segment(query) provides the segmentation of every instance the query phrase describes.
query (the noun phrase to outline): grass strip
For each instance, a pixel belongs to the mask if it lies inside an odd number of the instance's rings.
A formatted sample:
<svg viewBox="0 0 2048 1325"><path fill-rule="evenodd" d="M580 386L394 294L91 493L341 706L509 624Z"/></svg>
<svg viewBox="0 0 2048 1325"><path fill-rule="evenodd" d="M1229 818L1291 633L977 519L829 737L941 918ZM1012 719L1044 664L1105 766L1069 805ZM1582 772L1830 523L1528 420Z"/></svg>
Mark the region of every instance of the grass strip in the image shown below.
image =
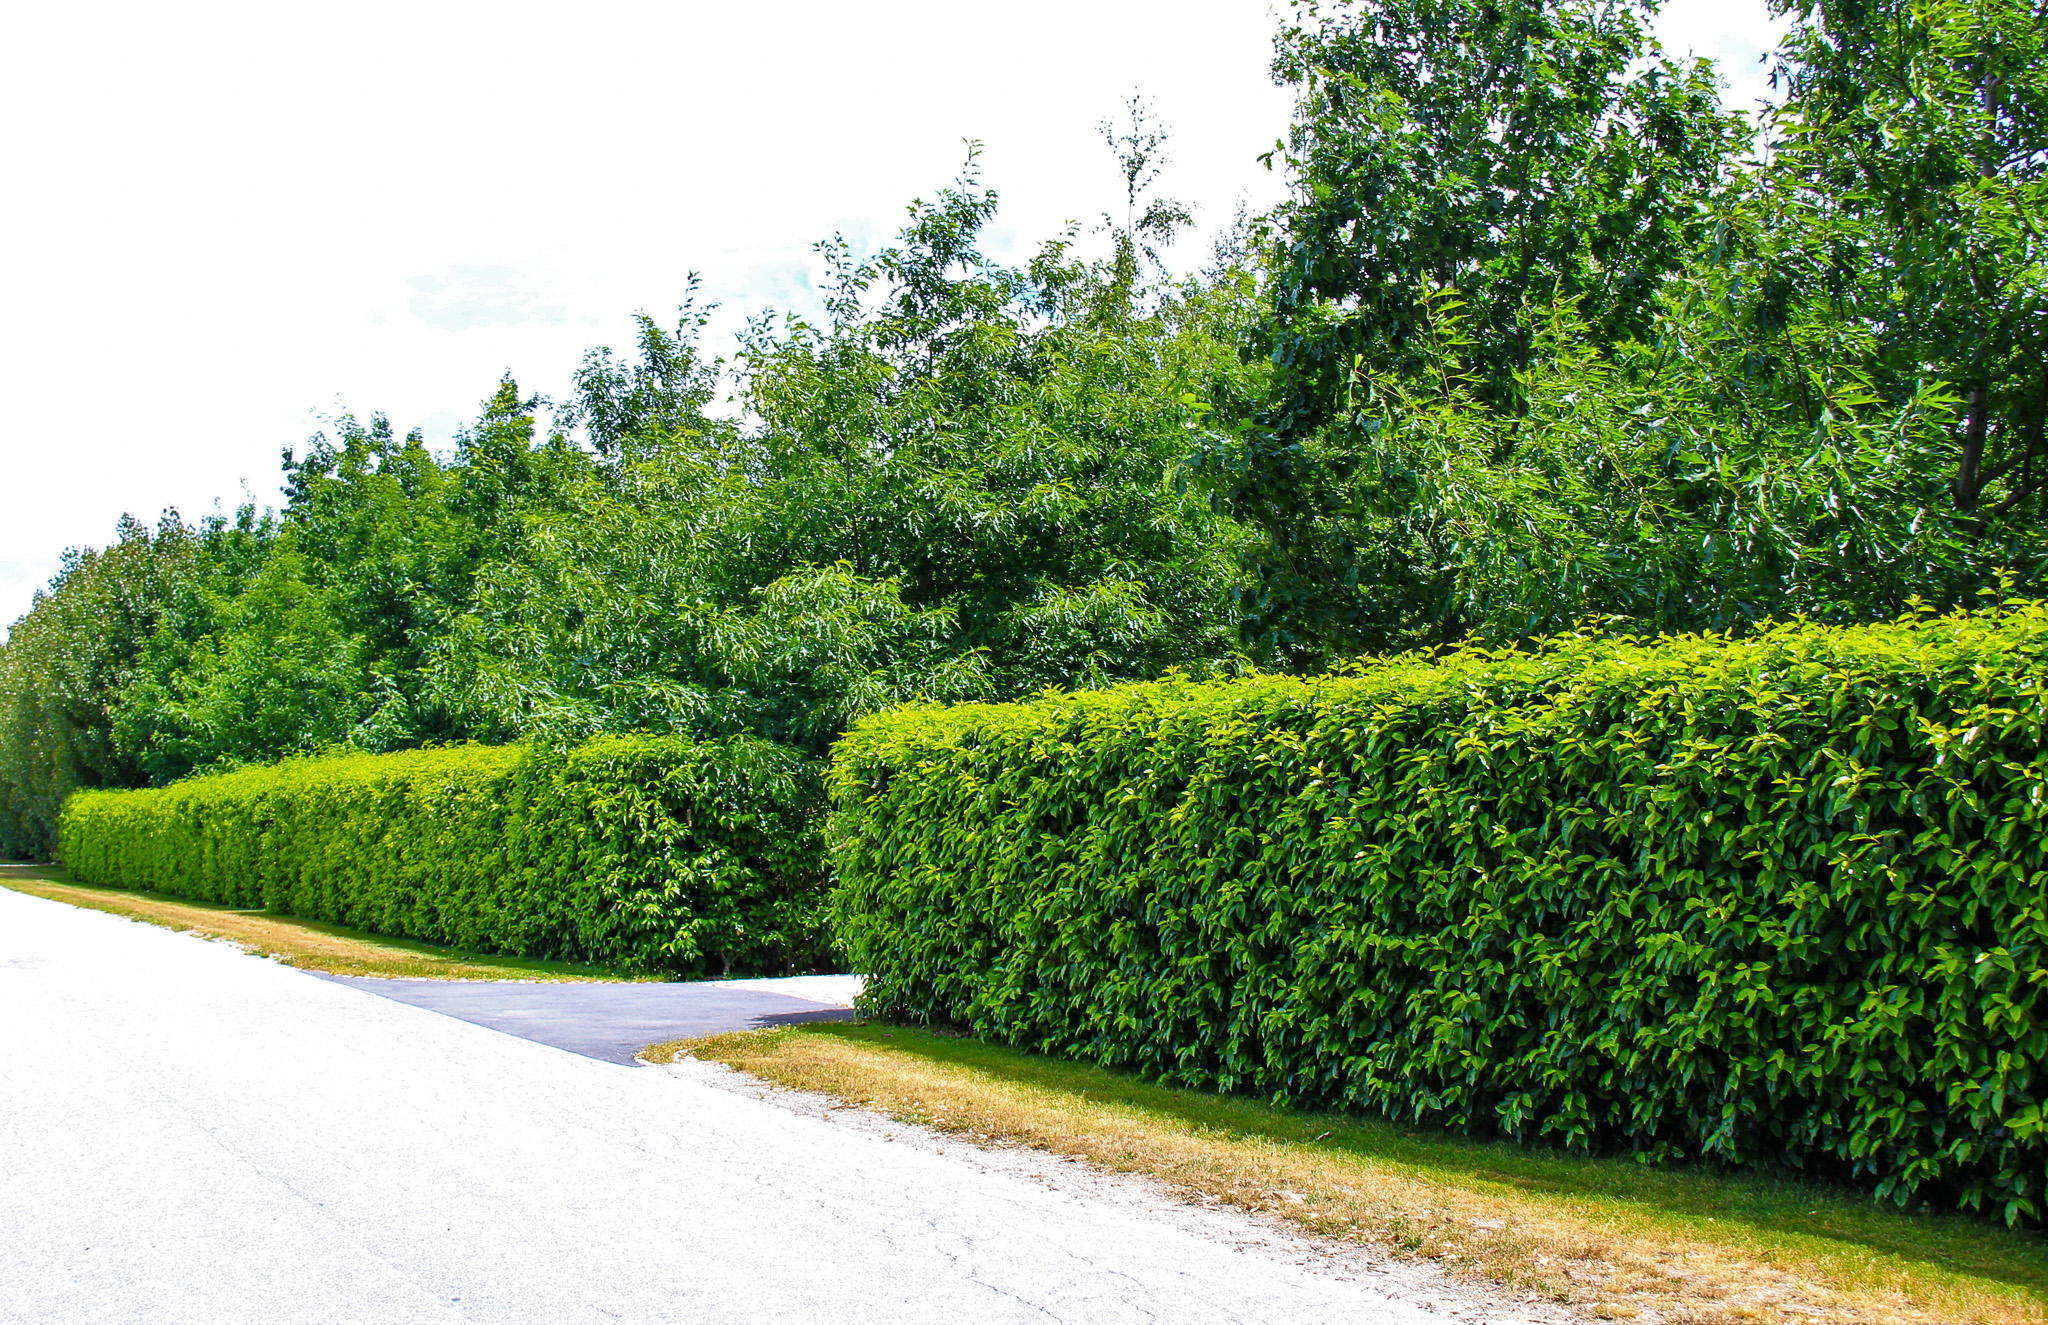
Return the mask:
<svg viewBox="0 0 2048 1325"><path fill-rule="evenodd" d="M1373 1244L1400 1257L1430 1259L1453 1273L1578 1306L1598 1317L1676 1322L2048 1322L2048 1241L1958 1214L1910 1214L1874 1204L1867 1195L1785 1176L1643 1165L1498 1142L1481 1142L1381 1121L1285 1110L1249 1099L1164 1087L1126 1074L922 1030L871 1023L817 1023L655 1046L646 1055L656 1062L686 1054L988 1144L1025 1145L1160 1179L1195 1202L1228 1204L1275 1217L1315 1234Z"/></svg>
<svg viewBox="0 0 2048 1325"><path fill-rule="evenodd" d="M78 883L54 865L0 865L0 885L15 891L233 943L248 952L306 970L338 975L473 980L576 981L638 979L597 965L470 953L420 942L373 935L340 926L142 891Z"/></svg>

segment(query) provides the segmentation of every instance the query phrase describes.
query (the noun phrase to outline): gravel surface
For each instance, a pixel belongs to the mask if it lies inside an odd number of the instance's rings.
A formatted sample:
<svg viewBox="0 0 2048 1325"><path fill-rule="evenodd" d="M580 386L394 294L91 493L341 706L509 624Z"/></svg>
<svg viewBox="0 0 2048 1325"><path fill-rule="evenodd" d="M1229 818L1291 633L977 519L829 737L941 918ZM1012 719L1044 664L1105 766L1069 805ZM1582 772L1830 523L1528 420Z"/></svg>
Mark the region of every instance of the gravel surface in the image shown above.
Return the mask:
<svg viewBox="0 0 2048 1325"><path fill-rule="evenodd" d="M730 1087L741 1078L693 1063L679 1070L603 1063L323 980L193 937L0 889L0 1321L382 1325L386 1322L1214 1322L1507 1322L1528 1317L1412 1267L1387 1270L1333 1256L1234 1214L1177 1206L1151 1187L1034 1156L980 1151L872 1119Z"/></svg>

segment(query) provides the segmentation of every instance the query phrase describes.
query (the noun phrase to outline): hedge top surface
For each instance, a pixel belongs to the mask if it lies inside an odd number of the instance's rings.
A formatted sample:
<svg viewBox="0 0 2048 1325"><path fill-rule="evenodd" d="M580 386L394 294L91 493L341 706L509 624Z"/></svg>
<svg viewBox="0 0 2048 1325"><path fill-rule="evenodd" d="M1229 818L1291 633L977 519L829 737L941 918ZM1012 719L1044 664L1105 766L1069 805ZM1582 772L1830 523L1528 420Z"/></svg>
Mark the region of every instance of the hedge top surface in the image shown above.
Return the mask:
<svg viewBox="0 0 2048 1325"><path fill-rule="evenodd" d="M1651 640L1593 633L1553 637L1522 646L1459 649L1435 658L1413 653L1363 661L1325 675L1260 674L1201 683L1178 677L1088 691L1049 690L1025 702L904 706L858 719L835 749L835 787L845 788L848 771L868 753L899 746L954 748L973 733L1061 726L1096 715L1261 709L1284 697L1321 712L1349 707L1383 718L1432 703L1454 702L1479 711L1503 702L1567 704L1616 687L1640 695L1643 707L1653 707L1665 696L1641 683L1650 678L1690 693L1681 711L1704 721L1768 698L1773 687L1787 695L1827 691L1832 715L1851 703L1872 709L1905 699L1905 692L1975 696L1980 683L2005 684L2011 699L2039 702L2048 684L2048 603L2019 599L1988 613L1923 614L1858 627L1818 626L1802 622L1772 623L1742 637L1711 633L1661 636ZM1858 729L1876 745L1890 728L1878 720Z"/></svg>

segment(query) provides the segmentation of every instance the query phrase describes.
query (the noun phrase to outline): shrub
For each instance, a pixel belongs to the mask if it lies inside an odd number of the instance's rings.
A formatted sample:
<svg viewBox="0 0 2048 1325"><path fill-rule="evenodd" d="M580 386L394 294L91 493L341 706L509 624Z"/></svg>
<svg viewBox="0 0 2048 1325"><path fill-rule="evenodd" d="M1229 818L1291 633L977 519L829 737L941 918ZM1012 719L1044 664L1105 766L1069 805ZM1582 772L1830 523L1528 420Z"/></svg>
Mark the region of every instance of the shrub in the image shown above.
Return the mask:
<svg viewBox="0 0 2048 1325"><path fill-rule="evenodd" d="M468 746L379 755L351 754L292 759L138 791L80 791L66 801L59 822L61 859L80 879L252 907L485 952L589 961L678 973L811 969L830 959L823 916L826 880L818 830L822 796L813 765L787 749L749 738L699 742L679 737L610 737L570 750Z"/></svg>
<svg viewBox="0 0 2048 1325"><path fill-rule="evenodd" d="M1850 628L1780 625L1747 638L1557 639L1532 649L1399 658L1346 676L1148 684L999 705L901 711L864 720L840 743L830 773L840 932L855 969L870 972L865 1009L1223 1089L1647 1158L1786 1163L1869 1182L1897 1201L1936 1198L2038 1219L2044 1178L2044 812L2048 607L2015 603L2000 611Z"/></svg>

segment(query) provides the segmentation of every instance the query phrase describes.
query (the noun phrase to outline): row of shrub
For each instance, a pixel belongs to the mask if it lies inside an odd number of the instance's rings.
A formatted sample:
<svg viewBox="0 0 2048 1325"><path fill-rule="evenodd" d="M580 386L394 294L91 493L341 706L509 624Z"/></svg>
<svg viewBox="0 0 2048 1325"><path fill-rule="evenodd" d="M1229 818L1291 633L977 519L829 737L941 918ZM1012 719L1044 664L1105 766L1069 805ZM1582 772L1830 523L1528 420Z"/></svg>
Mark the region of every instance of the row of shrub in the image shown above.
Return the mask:
<svg viewBox="0 0 2048 1325"><path fill-rule="evenodd" d="M2003 610L1846 629L1783 625L1746 638L1558 639L1539 648L1396 660L1346 676L1141 685L1012 705L906 709L864 720L841 742L829 775L838 930L875 1014L959 1025L987 1038L1308 1106L1360 1109L1453 1128L1661 1158L1786 1162L1875 1184L1880 1192L2040 1217L2044 1176L2044 938L2048 608L2017 604Z"/></svg>
<svg viewBox="0 0 2048 1325"><path fill-rule="evenodd" d="M63 864L78 878L283 913L484 952L598 962L624 968L685 974L807 970L832 961L825 912L827 881L819 831L822 791L814 765L786 748L751 738L603 737L576 749L462 746L393 754L312 757L189 779L155 790L78 792L64 803L59 826Z"/></svg>
<svg viewBox="0 0 2048 1325"><path fill-rule="evenodd" d="M1904 1200L1935 1195L2038 1220L2048 1165L2043 1009L2048 890L2042 831L2048 778L2048 606L2021 605L1851 629L1784 625L1745 638L1557 639L1534 649L1395 659L1342 676L1142 685L1010 704L904 709L862 721L834 753L830 839L838 945L869 978L866 1009L1212 1087L1644 1157L1805 1163ZM79 792L64 805L63 862L81 878L281 912L477 950L687 974L802 970L836 962L816 767L792 751L750 738L610 737L574 749L466 747L288 760L137 792Z"/></svg>

